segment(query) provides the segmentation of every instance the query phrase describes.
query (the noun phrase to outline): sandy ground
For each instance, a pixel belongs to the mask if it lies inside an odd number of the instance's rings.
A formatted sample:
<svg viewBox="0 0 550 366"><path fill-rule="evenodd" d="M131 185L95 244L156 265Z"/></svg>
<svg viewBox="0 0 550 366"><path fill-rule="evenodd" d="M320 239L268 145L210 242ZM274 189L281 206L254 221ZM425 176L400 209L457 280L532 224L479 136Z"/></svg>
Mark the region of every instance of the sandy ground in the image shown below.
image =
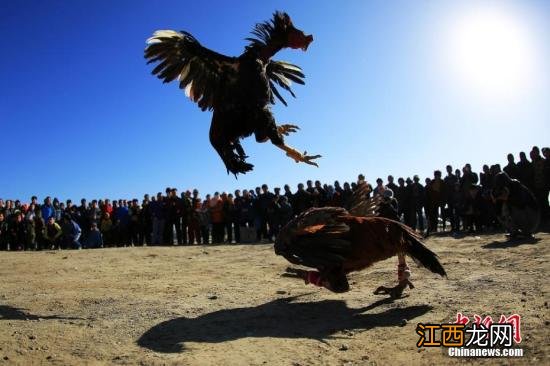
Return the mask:
<svg viewBox="0 0 550 366"><path fill-rule="evenodd" d="M344 294L332 294L326 290L304 285L300 280L281 276L288 264L282 257L275 256L270 244L210 246L101 249L101 250L0 253L0 364L73 364L292 365L363 365L378 364L434 365L470 362L489 364L550 364L548 282L550 234L540 234L537 244L506 243L502 234L460 238L438 237L427 239L427 245L439 254L449 274L448 280L412 265L415 290L406 290L409 296L393 301L371 293L380 284L390 285L395 281L396 258L381 262L351 278L352 290ZM490 315L497 318L502 314L519 313L522 317L521 329L525 356L520 359L452 359L440 348L417 349L415 327L418 322L452 322L457 313Z"/></svg>

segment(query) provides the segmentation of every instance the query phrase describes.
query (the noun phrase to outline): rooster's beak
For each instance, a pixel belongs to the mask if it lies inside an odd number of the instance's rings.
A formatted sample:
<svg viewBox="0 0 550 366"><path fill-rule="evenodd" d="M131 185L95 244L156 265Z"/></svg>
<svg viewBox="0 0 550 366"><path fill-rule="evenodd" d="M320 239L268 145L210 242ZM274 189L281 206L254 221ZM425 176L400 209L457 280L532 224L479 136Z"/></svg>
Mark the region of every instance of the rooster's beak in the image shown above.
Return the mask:
<svg viewBox="0 0 550 366"><path fill-rule="evenodd" d="M313 36L311 35L309 35L305 37L304 44L302 47L303 52L304 51L307 51L309 45L313 40Z"/></svg>

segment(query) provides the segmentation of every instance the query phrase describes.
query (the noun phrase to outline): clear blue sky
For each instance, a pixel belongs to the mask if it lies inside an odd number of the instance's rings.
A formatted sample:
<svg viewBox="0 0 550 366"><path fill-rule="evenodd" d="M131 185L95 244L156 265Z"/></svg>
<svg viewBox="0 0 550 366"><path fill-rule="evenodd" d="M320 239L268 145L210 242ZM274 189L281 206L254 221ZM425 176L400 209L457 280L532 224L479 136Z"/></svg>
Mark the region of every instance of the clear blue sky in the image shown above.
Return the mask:
<svg viewBox="0 0 550 366"><path fill-rule="evenodd" d="M356 179L358 173L364 173L371 182L379 176L430 176L435 168L443 169L447 162L460 167L468 161L478 171L483 163L504 163L506 154L550 144L550 1L268 1L202 2L180 1L24 1L3 1L0 19L3 52L0 61L0 92L1 170L0 197L27 200L32 194L57 196L61 199L139 197L172 186L182 190L197 187L203 194L238 188L251 188L266 182L273 186L313 179L330 182ZM301 65L307 75L306 86L294 86L298 99L287 98L289 108L278 104L273 108L277 121L300 124L302 130L286 139L290 145L322 156L319 168L294 163L270 143L257 144L252 137L243 142L255 171L234 180L210 145L208 135L211 113L200 111L174 84L164 85L150 74L151 69L142 58L146 39L157 29L189 30L204 46L228 55L240 55L254 23L269 19L274 10L288 11L296 26L315 37L307 52L286 49L275 57ZM468 44L458 58L453 52L462 47L451 37L480 12L490 19L511 21L520 37L511 41L496 35L488 41L505 42L486 73L496 72L487 83L505 80L511 69L530 82L518 83L515 79L479 94L480 76L471 70L464 71L474 79L464 82L453 67L478 59ZM529 55L513 63L523 44L529 44ZM528 63L529 77L521 73Z"/></svg>

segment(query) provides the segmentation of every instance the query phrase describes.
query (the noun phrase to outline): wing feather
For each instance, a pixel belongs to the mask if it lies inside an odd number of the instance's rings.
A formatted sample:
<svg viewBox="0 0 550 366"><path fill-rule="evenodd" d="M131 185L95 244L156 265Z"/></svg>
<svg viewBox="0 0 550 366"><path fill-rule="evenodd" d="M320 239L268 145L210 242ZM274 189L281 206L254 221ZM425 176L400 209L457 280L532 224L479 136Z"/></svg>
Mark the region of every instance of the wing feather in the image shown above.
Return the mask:
<svg viewBox="0 0 550 366"><path fill-rule="evenodd" d="M371 216L376 216L379 209L379 205L381 201L381 196L371 198L367 198L371 191L368 184L362 182L357 188L353 194L351 200L350 210L349 211L351 215L356 216L368 217Z"/></svg>
<svg viewBox="0 0 550 366"><path fill-rule="evenodd" d="M296 65L283 61L276 61L270 60L266 67L266 74L270 80L271 98L271 102L273 105L275 100L273 96L277 97L286 107L287 103L278 90L277 91L276 85L277 85L288 92L294 97L296 97L291 88L292 82L303 85L305 84L304 80L305 76L302 72L301 68Z"/></svg>
<svg viewBox="0 0 550 366"><path fill-rule="evenodd" d="M179 86L192 101L197 102L201 110L212 109L215 101L223 91L222 86L228 85L231 81L236 79L236 74L238 70L238 59L220 54L202 46L190 33L184 31L164 30L158 30L153 33L153 36L147 39L144 55L148 63L158 63L151 72L166 83L176 80L179 82Z"/></svg>

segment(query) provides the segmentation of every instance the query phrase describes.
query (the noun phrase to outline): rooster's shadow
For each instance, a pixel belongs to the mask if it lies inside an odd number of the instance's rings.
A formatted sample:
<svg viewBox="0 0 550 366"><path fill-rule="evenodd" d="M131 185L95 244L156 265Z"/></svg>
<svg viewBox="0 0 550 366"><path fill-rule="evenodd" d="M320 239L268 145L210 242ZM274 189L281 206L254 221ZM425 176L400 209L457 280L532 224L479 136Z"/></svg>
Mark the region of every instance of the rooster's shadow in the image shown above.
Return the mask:
<svg viewBox="0 0 550 366"><path fill-rule="evenodd" d="M344 300L325 300L313 302L293 302L298 297L289 297L274 300L257 306L221 310L209 313L193 318L182 317L166 321L153 326L137 340L138 345L156 352L173 353L184 351L186 342L217 343L249 337L256 338L268 337L277 338L305 338L323 341L334 337L336 333L346 330L354 330L363 331L379 327L390 327L403 325L404 318L408 321L425 314L433 308L428 305L418 305L403 307L395 307L376 313L364 313L377 307L394 302L389 299L384 299L362 308L349 308Z"/></svg>
<svg viewBox="0 0 550 366"><path fill-rule="evenodd" d="M0 305L0 320L41 320L45 319L66 320L83 320L83 318L77 317L69 317L58 315L41 315L33 314L29 312L25 309L14 307L7 305Z"/></svg>

